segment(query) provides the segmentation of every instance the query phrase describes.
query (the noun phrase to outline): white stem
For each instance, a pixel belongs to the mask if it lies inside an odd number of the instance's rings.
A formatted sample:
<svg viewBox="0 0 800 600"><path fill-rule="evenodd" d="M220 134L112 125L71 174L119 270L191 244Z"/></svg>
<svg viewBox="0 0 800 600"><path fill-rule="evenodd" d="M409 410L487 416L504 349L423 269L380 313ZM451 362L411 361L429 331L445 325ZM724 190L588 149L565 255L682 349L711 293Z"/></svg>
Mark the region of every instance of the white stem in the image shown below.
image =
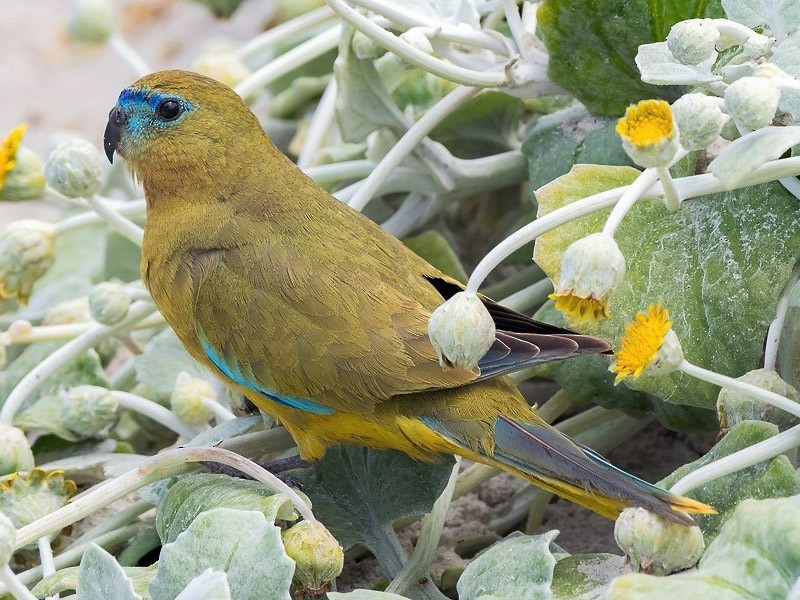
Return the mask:
<svg viewBox="0 0 800 600"><path fill-rule="evenodd" d="M612 210L606 222L602 231L609 236L613 237L622 221L633 206L652 185L658 178L658 173L656 169L646 169L637 178L624 192Z"/></svg>
<svg viewBox="0 0 800 600"><path fill-rule="evenodd" d="M137 412L157 422L183 437L187 439L191 439L196 436L199 432L181 421L173 412L161 405L153 401L138 395L126 392L114 390L110 393L118 402L120 407Z"/></svg>
<svg viewBox="0 0 800 600"><path fill-rule="evenodd" d="M305 142L300 152L296 163L301 169L305 169L313 163L325 137L334 120L335 112L335 104L337 93L337 86L336 79L332 77L328 83L309 124L306 134Z"/></svg>
<svg viewBox="0 0 800 600"><path fill-rule="evenodd" d="M682 372L701 380L745 394L758 401L778 408L800 419L800 404L784 396L749 383L720 374L695 365L684 359L678 368Z"/></svg>
<svg viewBox="0 0 800 600"><path fill-rule="evenodd" d="M800 262L795 267L783 290L778 302L776 310L776 317L770 325L767 336L764 361L764 369L776 371L778 351L786 317L788 312L790 296L795 287L800 279Z"/></svg>
<svg viewBox="0 0 800 600"><path fill-rule="evenodd" d="M153 71L136 51L122 38L117 35L112 35L108 41L111 47L133 70L137 77L141 77Z"/></svg>
<svg viewBox="0 0 800 600"><path fill-rule="evenodd" d="M506 19L513 38L520 53L523 57L528 58L530 48L525 39L526 35L522 22L516 0L502 0L502 4Z"/></svg>
<svg viewBox="0 0 800 600"><path fill-rule="evenodd" d="M233 413L216 401L208 398L204 398L203 401L204 406L212 412L218 422L232 420L236 418L236 417Z"/></svg>
<svg viewBox="0 0 800 600"><path fill-rule="evenodd" d="M377 25L341 0L326 0L329 6L347 22L373 40L410 64L421 68L435 75L467 86L496 87L507 85L507 79L503 70L489 71L477 71L456 66L436 58L412 46L397 36Z"/></svg>
<svg viewBox="0 0 800 600"><path fill-rule="evenodd" d="M71 339L91 329L97 324L93 321L58 325L36 326L20 334L13 334L11 330L0 333L0 343L8 345L15 344L27 344L45 341L53 341ZM159 312L142 320L130 330L137 330L160 326L167 323ZM132 293L131 295L134 299L149 300L149 295Z"/></svg>
<svg viewBox="0 0 800 600"><path fill-rule="evenodd" d="M676 188L674 181L667 167L660 167L656 169L664 191L664 200L667 210L674 213L680 209L681 200Z"/></svg>
<svg viewBox="0 0 800 600"><path fill-rule="evenodd" d="M142 247L144 233L143 229L113 209L97 196L86 199L87 203L109 224L111 228L138 246Z"/></svg>
<svg viewBox="0 0 800 600"><path fill-rule="evenodd" d="M56 568L54 562L54 558L50 541L49 536L44 536L38 539L37 544L40 556L40 563L42 567L42 574L44 578L56 572Z"/></svg>
<svg viewBox="0 0 800 600"><path fill-rule="evenodd" d="M305 173L316 182L321 185L327 185L351 179L359 179L368 176L376 166L375 162L365 159L328 164L311 166L304 168Z"/></svg>
<svg viewBox="0 0 800 600"><path fill-rule="evenodd" d="M103 222L105 221L100 215L93 211L86 212L66 219L54 224L54 230L57 235L78 228ZM124 205L114 209L119 215L128 216L140 216L144 214L146 209L146 204L144 199L138 199L129 202L125 202Z"/></svg>
<svg viewBox="0 0 800 600"><path fill-rule="evenodd" d="M495 246L478 264L469 279L466 290L476 292L490 272L512 253L542 234L572 220L615 205L621 197L631 186L624 186L599 193L574 202L536 219ZM800 156L766 162L753 172L746 183L742 183L729 189L734 189L751 186L781 178L800 174ZM684 200L728 190L712 174L708 173L700 175L690 176L675 180L677 192ZM660 183L656 183L642 195L646 197L664 195Z"/></svg>
<svg viewBox="0 0 800 600"><path fill-rule="evenodd" d="M17 600L37 600L37 597L32 594L30 590L21 583L10 567L7 564L0 568L0 580L6 587L9 593Z"/></svg>
<svg viewBox="0 0 800 600"><path fill-rule="evenodd" d="M272 60L263 67L257 70L237 85L234 89L241 97L246 97L259 90L268 84L329 51L336 47L341 33L341 26L335 26L325 31Z"/></svg>
<svg viewBox="0 0 800 600"><path fill-rule="evenodd" d="M800 445L800 424L779 434L708 464L683 477L671 487L670 491L675 494L681 496L702 485L767 460L791 450Z"/></svg>
<svg viewBox="0 0 800 600"><path fill-rule="evenodd" d="M335 15L326 5L291 20L276 26L253 38L238 49L235 53L238 58L244 59L263 50L280 44L299 34L303 34L309 29L334 19Z"/></svg>
<svg viewBox="0 0 800 600"><path fill-rule="evenodd" d="M126 317L118 323L112 326L96 324L55 351L24 376L7 397L0 411L0 423L12 425L14 416L24 402L49 376L104 339L118 332L124 331L130 328L155 310L152 304L148 302L139 301L132 304Z"/></svg>
<svg viewBox="0 0 800 600"><path fill-rule="evenodd" d="M23 548L43 536L59 531L150 483L188 471L188 464L196 462L215 462L232 467L259 481L274 492L282 494L290 500L295 508L307 521L316 522L309 506L298 494L279 479L254 462L228 450L214 447L187 447L168 450L146 460L134 469L94 487L75 498L68 504L23 527L17 531L16 549Z"/></svg>
<svg viewBox="0 0 800 600"><path fill-rule="evenodd" d="M430 512L422 518L420 533L413 552L408 561L386 589L386 592L402 595L410 591L424 580L428 580L430 576L430 568L435 558L447 514L453 495L458 477L460 465L460 457L457 458L447 485L435 502Z"/></svg>
<svg viewBox="0 0 800 600"><path fill-rule="evenodd" d="M449 93L426 112L400 139L384 157L359 188L348 203L351 208L361 211L372 198L381 185L394 171L400 164L422 141L437 125L456 108L475 95L479 89L460 86Z"/></svg>
<svg viewBox="0 0 800 600"><path fill-rule="evenodd" d="M539 281L524 288L514 293L499 301L500 304L517 311L523 311L540 302L544 301L553 290L553 284L551 280L545 277Z"/></svg>

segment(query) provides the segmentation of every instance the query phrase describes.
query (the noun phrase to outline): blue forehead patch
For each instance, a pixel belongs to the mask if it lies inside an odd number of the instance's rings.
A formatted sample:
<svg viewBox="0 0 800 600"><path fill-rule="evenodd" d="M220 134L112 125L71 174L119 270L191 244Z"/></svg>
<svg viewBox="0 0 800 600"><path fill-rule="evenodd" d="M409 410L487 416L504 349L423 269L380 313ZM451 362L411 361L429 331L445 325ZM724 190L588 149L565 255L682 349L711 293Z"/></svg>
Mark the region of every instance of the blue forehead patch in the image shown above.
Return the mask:
<svg viewBox="0 0 800 600"><path fill-rule="evenodd" d="M166 94L148 89L125 88L120 94L118 101L118 105L123 108L128 115L129 121L128 130L135 135L144 134L153 127L160 128L167 127L181 120L183 115L173 121L163 122L153 118L151 113L165 100L173 100L179 102L183 108L184 114L198 109L196 105L182 97L172 94ZM151 110L142 110L147 107Z"/></svg>

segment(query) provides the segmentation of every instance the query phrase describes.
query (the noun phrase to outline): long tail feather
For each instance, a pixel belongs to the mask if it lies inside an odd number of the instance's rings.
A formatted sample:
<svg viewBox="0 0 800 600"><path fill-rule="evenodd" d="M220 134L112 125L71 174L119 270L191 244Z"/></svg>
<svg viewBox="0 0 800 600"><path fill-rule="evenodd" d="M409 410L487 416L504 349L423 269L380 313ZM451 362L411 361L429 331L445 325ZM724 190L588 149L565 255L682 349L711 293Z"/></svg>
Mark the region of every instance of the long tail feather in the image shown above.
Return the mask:
<svg viewBox="0 0 800 600"><path fill-rule="evenodd" d="M464 449L464 454L483 462L491 463L524 478L541 487L610 518L616 518L622 509L632 506L639 506L674 521L689 525L695 524L689 514L712 514L716 512L712 507L685 497L678 496L646 482L615 467L598 454L576 444L556 429L544 423L521 422L502 416L495 420L493 445L469 443L441 422L426 423Z"/></svg>

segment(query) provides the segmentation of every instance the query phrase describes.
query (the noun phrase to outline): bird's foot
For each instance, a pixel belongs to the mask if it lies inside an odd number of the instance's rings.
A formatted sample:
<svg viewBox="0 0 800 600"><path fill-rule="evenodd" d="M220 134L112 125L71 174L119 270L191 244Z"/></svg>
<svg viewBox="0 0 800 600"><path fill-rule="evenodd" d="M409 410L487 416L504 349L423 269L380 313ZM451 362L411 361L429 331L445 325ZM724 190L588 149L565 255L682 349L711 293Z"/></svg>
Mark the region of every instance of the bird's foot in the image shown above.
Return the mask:
<svg viewBox="0 0 800 600"><path fill-rule="evenodd" d="M302 490L303 486L300 480L289 472L299 469L303 469L311 467L314 463L303 459L298 455L294 455L289 457L274 459L258 463L263 468L268 471L289 486ZM203 462L204 467L212 473L228 475L228 476L246 479L253 479L250 476L232 467L218 463L210 462Z"/></svg>

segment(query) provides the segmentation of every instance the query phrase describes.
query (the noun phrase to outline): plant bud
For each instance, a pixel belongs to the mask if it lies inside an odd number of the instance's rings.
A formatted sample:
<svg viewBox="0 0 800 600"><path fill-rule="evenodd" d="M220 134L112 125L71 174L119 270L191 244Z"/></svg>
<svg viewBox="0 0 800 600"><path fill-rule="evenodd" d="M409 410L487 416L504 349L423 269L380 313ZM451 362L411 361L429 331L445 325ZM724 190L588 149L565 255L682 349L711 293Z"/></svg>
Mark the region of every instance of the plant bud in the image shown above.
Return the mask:
<svg viewBox="0 0 800 600"><path fill-rule="evenodd" d="M24 147L19 147L16 153L15 165L0 187L0 200L11 201L40 199L43 194L45 186L44 169L42 161L36 153Z"/></svg>
<svg viewBox="0 0 800 600"><path fill-rule="evenodd" d="M45 167L45 176L48 184L54 189L67 197L76 198L81 197L85 198L93 196L102 187L103 169L103 164L100 153L94 145L80 138L72 138L61 142L52 150L47 159Z"/></svg>
<svg viewBox="0 0 800 600"><path fill-rule="evenodd" d="M760 77L742 77L729 85L725 92L725 103L730 113L736 122L753 130L769 125L774 117L780 97L780 92L773 79Z"/></svg>
<svg viewBox="0 0 800 600"><path fill-rule="evenodd" d="M357 57L362 60L375 60L386 54L386 49L375 42L369 37L360 31L356 31L353 36L352 43L353 50Z"/></svg>
<svg viewBox="0 0 800 600"><path fill-rule="evenodd" d="M50 224L39 221L24 219L10 223L0 235L0 299L13 295L22 304L26 304L31 294L34 283L47 272L54 260L54 231Z"/></svg>
<svg viewBox="0 0 800 600"><path fill-rule="evenodd" d="M215 401L216 393L213 387L209 382L199 378L193 377L182 371L178 376L170 400L172 410L181 421L192 426L201 426L207 424L213 417L213 413L205 404L205 400Z"/></svg>
<svg viewBox="0 0 800 600"><path fill-rule="evenodd" d="M491 316L475 293L458 292L435 310L430 317L428 327L428 335L437 352L441 366L452 365L467 369L476 369L479 360L488 352L495 339L495 325Z"/></svg>
<svg viewBox="0 0 800 600"><path fill-rule="evenodd" d="M433 49L432 44L421 28L416 27L412 27L400 35L400 39L417 49L427 54L433 54Z"/></svg>
<svg viewBox="0 0 800 600"><path fill-rule="evenodd" d="M744 420L761 420L773 423L782 428L788 427L796 422L797 418L771 405L757 401L747 394L723 386L719 393L716 406L721 428L727 430ZM800 394L797 390L782 379L775 371L763 369L755 369L738 378L739 380L786 397L800 404Z"/></svg>
<svg viewBox="0 0 800 600"><path fill-rule="evenodd" d="M683 96L673 103L672 109L680 134L680 142L684 149L692 151L704 149L717 140L726 121L725 116L715 98L699 93L691 93Z"/></svg>
<svg viewBox="0 0 800 600"><path fill-rule="evenodd" d="M110 0L74 0L69 14L67 28L69 35L74 39L81 42L92 44L104 44L112 34L114 29L114 19L112 7Z"/></svg>
<svg viewBox="0 0 800 600"><path fill-rule="evenodd" d="M288 556L294 560L296 565L293 580L296 586L307 593L316 596L330 590L333 582L341 573L343 569L344 554L342 548L338 542L320 522L301 521L283 533L284 548Z"/></svg>
<svg viewBox="0 0 800 600"><path fill-rule="evenodd" d="M621 136L623 148L630 158L638 165L645 168L666 167L674 158L680 147L679 133L669 104L662 100L644 100L628 107L625 116L619 119L615 130Z"/></svg>
<svg viewBox="0 0 800 600"><path fill-rule="evenodd" d="M745 54L752 59L758 59L772 53L772 50L776 40L768 36L756 32L755 34L748 37L748 38L742 46L742 48Z"/></svg>
<svg viewBox="0 0 800 600"><path fill-rule="evenodd" d="M667 45L674 57L680 62L686 65L696 65L711 57L715 52L715 45L719 39L720 34L711 19L691 19L674 24L667 37Z"/></svg>
<svg viewBox="0 0 800 600"><path fill-rule="evenodd" d="M639 507L623 509L615 524L615 540L620 548L630 560L633 569L646 573L657 575L665 575L692 567L700 560L705 547L702 533L698 526L688 526L668 520Z"/></svg>
<svg viewBox="0 0 800 600"><path fill-rule="evenodd" d="M564 253L558 284L550 298L555 300L555 306L569 317L581 321L590 318L597 320L610 315L607 307L609 298L624 280L626 269L625 259L615 240L609 235L601 232L589 235L572 243Z"/></svg>
<svg viewBox="0 0 800 600"><path fill-rule="evenodd" d="M88 300L85 296L73 300L69 300L59 303L47 312L42 321L42 325L58 325L78 323L83 323L91 320L91 315L89 309Z"/></svg>
<svg viewBox="0 0 800 600"><path fill-rule="evenodd" d="M103 282L93 287L88 296L89 308L92 318L99 323L106 325L114 325L123 319L127 314L131 301L131 297L120 284L112 282Z"/></svg>
<svg viewBox="0 0 800 600"><path fill-rule="evenodd" d="M0 567L7 565L10 561L13 555L16 542L16 529L10 519L0 511Z"/></svg>
<svg viewBox="0 0 800 600"><path fill-rule="evenodd" d="M21 471L27 472L34 468L35 462L32 452L24 433L21 429L0 423L0 475L6 475Z"/></svg>
<svg viewBox="0 0 800 600"><path fill-rule="evenodd" d="M220 52L212 50L201 55L196 58L191 68L195 71L218 81L232 88L233 88L250 75L251 71L241 60L235 53L227 51Z"/></svg>
<svg viewBox="0 0 800 600"><path fill-rule="evenodd" d="M64 427L79 439L94 437L115 421L117 416L118 402L109 390L102 387L90 385L80 385L69 389L60 391L58 395L61 406L60 420Z"/></svg>

